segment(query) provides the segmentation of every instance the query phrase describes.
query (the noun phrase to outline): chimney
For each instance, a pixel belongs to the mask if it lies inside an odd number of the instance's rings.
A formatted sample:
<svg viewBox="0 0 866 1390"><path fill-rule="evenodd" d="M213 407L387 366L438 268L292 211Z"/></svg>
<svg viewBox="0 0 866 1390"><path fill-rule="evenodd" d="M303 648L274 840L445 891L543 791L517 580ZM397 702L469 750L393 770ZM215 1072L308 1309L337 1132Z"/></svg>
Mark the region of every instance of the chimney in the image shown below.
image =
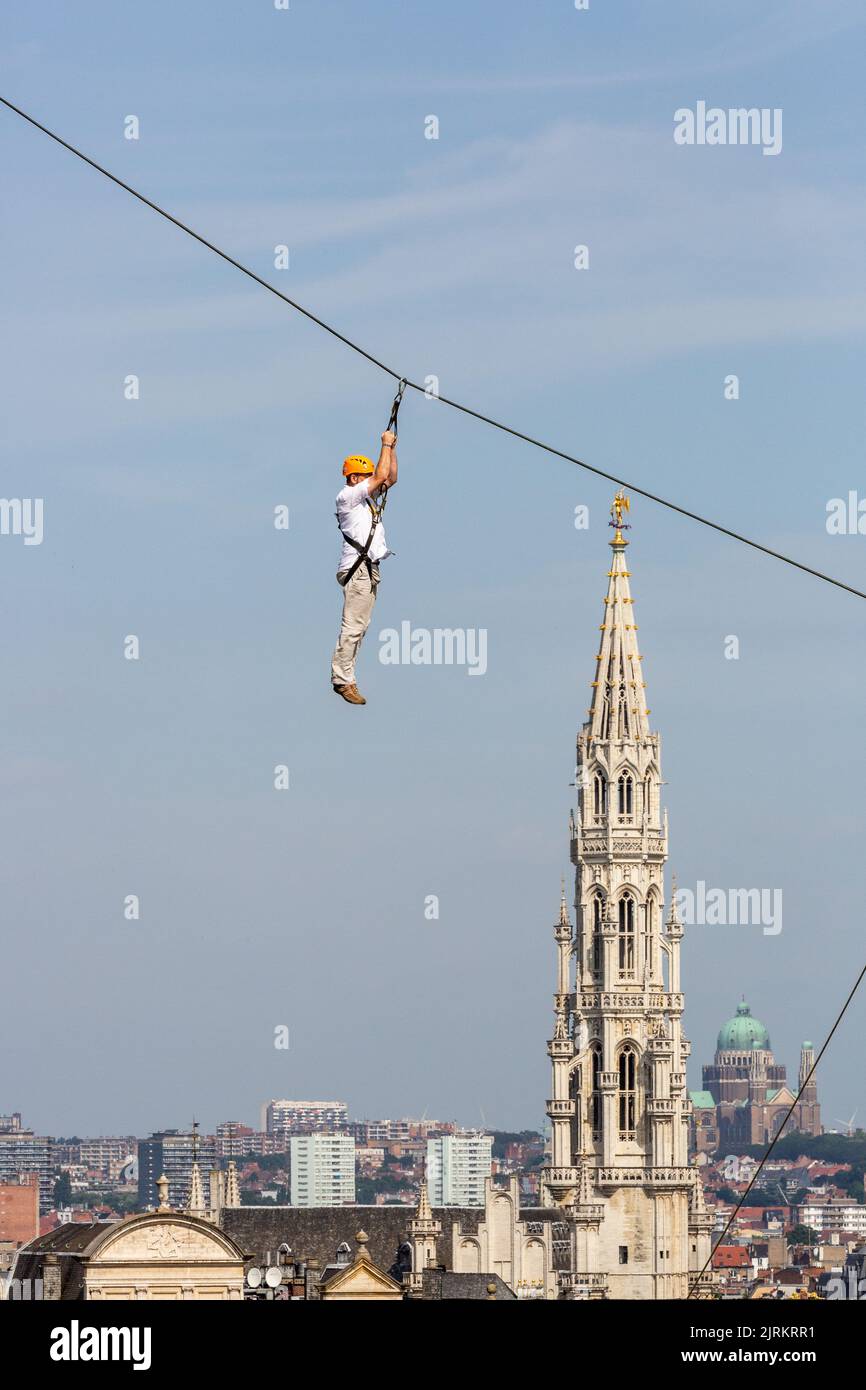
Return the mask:
<svg viewBox="0 0 866 1390"><path fill-rule="evenodd" d="M44 1301L61 1301L61 1285L60 1262L56 1254L46 1253L42 1265L42 1275L43 1287L42 1296Z"/></svg>
<svg viewBox="0 0 866 1390"><path fill-rule="evenodd" d="M306 1265L305 1276L305 1298L309 1301L318 1300L320 1297L319 1287L321 1279L321 1268L320 1263L316 1260L309 1260Z"/></svg>

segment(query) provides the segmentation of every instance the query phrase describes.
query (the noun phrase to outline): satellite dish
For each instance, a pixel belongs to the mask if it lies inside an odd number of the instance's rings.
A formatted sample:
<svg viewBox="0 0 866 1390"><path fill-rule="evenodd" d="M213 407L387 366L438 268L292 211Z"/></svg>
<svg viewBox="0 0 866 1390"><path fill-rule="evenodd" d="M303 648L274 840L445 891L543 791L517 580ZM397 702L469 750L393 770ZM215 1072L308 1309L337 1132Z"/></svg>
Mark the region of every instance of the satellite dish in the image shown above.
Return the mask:
<svg viewBox="0 0 866 1390"><path fill-rule="evenodd" d="M279 1267L275 1266L271 1266L267 1270L264 1277L267 1285L272 1289L278 1287L282 1281L282 1273Z"/></svg>
<svg viewBox="0 0 866 1390"><path fill-rule="evenodd" d="M246 1278L246 1282L250 1288L257 1288L261 1285L263 1277L262 1270L257 1267L252 1267L247 1271Z"/></svg>

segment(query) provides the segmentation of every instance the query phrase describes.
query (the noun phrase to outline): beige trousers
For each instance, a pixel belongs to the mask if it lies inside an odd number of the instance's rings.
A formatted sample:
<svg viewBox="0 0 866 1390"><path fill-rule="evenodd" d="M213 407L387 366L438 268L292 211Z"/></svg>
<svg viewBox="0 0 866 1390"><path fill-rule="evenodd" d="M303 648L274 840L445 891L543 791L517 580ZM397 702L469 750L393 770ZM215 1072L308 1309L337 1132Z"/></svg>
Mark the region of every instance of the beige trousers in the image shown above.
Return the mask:
<svg viewBox="0 0 866 1390"><path fill-rule="evenodd" d="M378 564L372 564L372 582L367 570L366 564L362 564L342 591L344 595L341 628L332 659L332 683L336 685L355 684L355 661L362 642L370 623L380 580ZM346 571L342 570L337 575L338 582Z"/></svg>

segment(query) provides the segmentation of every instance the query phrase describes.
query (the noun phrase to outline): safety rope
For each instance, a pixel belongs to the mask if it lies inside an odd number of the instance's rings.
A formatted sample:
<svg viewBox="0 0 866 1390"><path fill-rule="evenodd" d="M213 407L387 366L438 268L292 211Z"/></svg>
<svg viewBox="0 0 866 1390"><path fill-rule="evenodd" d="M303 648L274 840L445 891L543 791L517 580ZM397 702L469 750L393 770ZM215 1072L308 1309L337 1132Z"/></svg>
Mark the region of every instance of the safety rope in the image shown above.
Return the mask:
<svg viewBox="0 0 866 1390"><path fill-rule="evenodd" d="M400 379L392 407L387 430L394 433L396 441L398 430L398 416L400 407L406 387L407 381L405 377ZM378 507L373 507L374 514L377 522L381 520L388 499L389 485L382 485Z"/></svg>
<svg viewBox="0 0 866 1390"><path fill-rule="evenodd" d="M387 429L397 435L399 410L407 384L407 379L404 377L400 379L396 395L393 402Z"/></svg>

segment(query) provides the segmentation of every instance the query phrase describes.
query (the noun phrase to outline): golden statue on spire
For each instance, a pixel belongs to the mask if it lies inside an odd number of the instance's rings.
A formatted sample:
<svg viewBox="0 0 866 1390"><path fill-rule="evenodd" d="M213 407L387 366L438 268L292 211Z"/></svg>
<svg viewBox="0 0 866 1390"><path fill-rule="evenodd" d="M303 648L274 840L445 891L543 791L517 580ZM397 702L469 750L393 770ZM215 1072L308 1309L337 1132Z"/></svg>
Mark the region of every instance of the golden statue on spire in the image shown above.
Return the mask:
<svg viewBox="0 0 866 1390"><path fill-rule="evenodd" d="M610 510L611 520L609 524L615 529L614 543L626 544L622 533L623 529L630 529L629 524L623 521L623 512L630 512L630 499L621 488L615 496Z"/></svg>

